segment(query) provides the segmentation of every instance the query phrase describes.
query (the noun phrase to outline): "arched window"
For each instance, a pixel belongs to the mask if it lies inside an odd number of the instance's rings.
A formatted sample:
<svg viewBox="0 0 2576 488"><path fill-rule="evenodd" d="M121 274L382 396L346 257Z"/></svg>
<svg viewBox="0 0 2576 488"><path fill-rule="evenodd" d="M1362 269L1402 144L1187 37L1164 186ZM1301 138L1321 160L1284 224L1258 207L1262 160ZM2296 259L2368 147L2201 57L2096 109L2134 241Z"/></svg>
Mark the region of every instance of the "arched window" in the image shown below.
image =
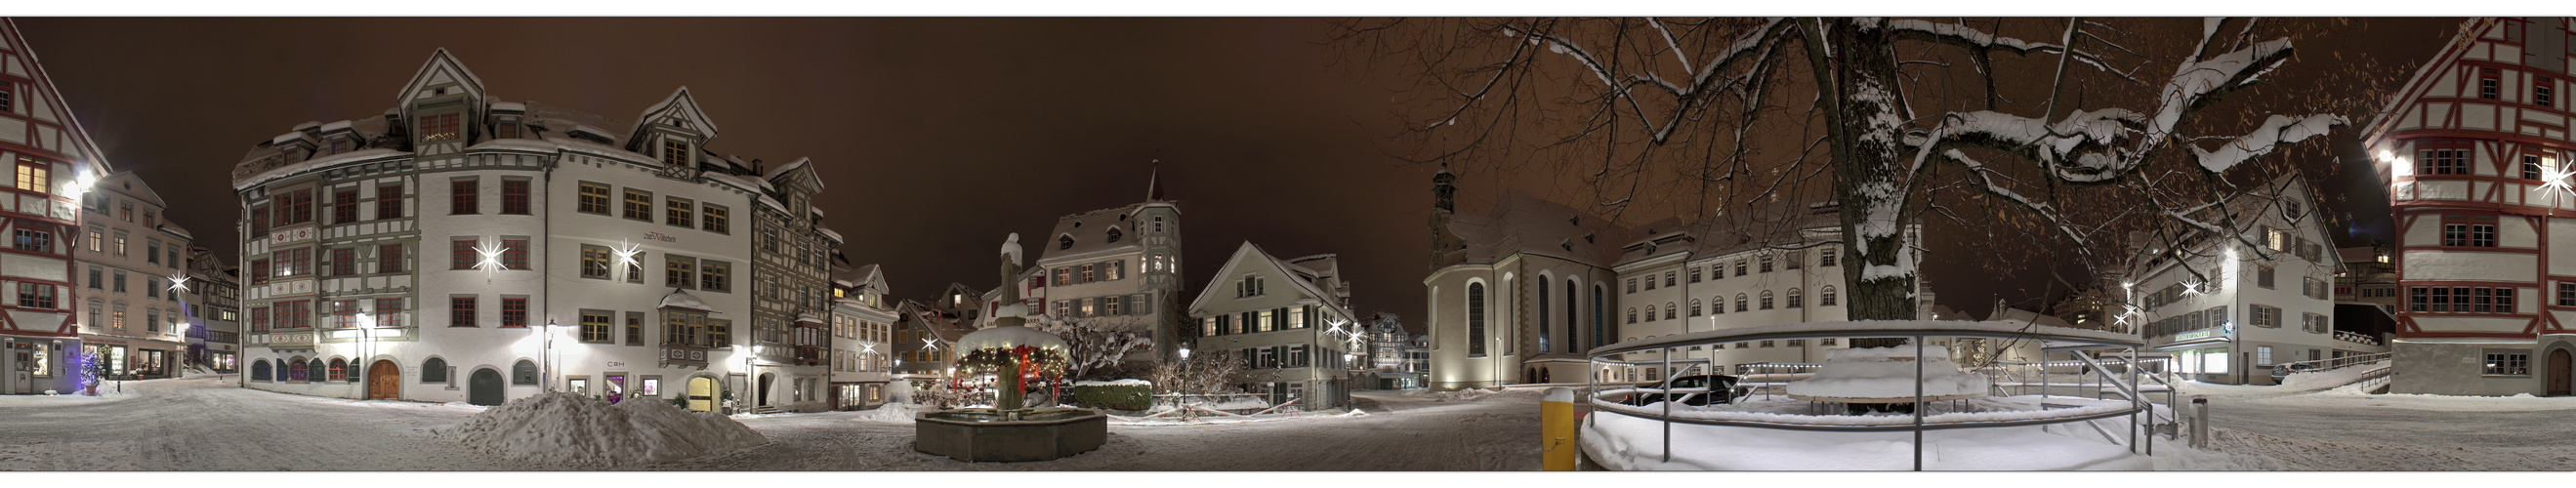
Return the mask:
<svg viewBox="0 0 2576 488"><path fill-rule="evenodd" d="M1760 309L1767 310L1773 309L1774 301L1774 295L1770 290L1765 290L1760 296Z"/></svg>
<svg viewBox="0 0 2576 488"><path fill-rule="evenodd" d="M1831 286L1826 286L1821 290L1819 300L1819 306L1833 306L1837 305L1837 296L1835 288Z"/></svg>
<svg viewBox="0 0 2576 488"><path fill-rule="evenodd" d="M515 363L512 369L512 385L517 386L538 385L538 368L531 360L521 359Z"/></svg>
<svg viewBox="0 0 2576 488"><path fill-rule="evenodd" d="M317 358L307 362L307 366L309 370L307 380L315 382L320 382L329 381L328 372L326 363L320 359Z"/></svg>
<svg viewBox="0 0 2576 488"><path fill-rule="evenodd" d="M263 359L255 360L251 370L250 381L271 381L271 365L267 360Z"/></svg>
<svg viewBox="0 0 2576 488"><path fill-rule="evenodd" d="M1787 291L1786 300L1788 308L1802 308L1803 306L1801 289L1793 288Z"/></svg>
<svg viewBox="0 0 2576 488"><path fill-rule="evenodd" d="M338 382L344 382L348 380L347 367L347 363L342 359L338 358L334 358L329 362L327 376L327 381Z"/></svg>
<svg viewBox="0 0 2576 488"><path fill-rule="evenodd" d="M423 361L421 367L420 382L425 383L443 383L448 382L448 367L443 358L432 357Z"/></svg>
<svg viewBox="0 0 2576 488"><path fill-rule="evenodd" d="M288 363L288 369L286 373L288 381L306 381L306 375L308 371L305 365L305 360L300 357L292 357Z"/></svg>
<svg viewBox="0 0 2576 488"><path fill-rule="evenodd" d="M1484 305L1485 300L1483 283L1477 282L1470 282L1467 288L1468 343L1468 355L1473 356L1481 356L1485 354L1486 350L1485 310Z"/></svg>
<svg viewBox="0 0 2576 488"><path fill-rule="evenodd" d="M1595 347L1599 346L1606 335L1606 308L1605 300L1606 290L1602 285L1596 284L1592 290L1591 310L1593 311L1592 332L1593 339L1592 343Z"/></svg>
<svg viewBox="0 0 2576 488"><path fill-rule="evenodd" d="M1668 302L1664 308L1664 319L1668 320L1677 319L1677 307L1675 302Z"/></svg>
<svg viewBox="0 0 2576 488"><path fill-rule="evenodd" d="M1735 301L1735 310L1738 312L1743 312L1748 311L1748 295L1741 293L1739 293Z"/></svg>
<svg viewBox="0 0 2576 488"><path fill-rule="evenodd" d="M1541 352L1552 352L1550 338L1549 289L1546 276L1542 276L1536 287L1537 297L1537 321L1538 345Z"/></svg>
<svg viewBox="0 0 2576 488"><path fill-rule="evenodd" d="M1694 299L1690 308L1690 316L1695 317L1702 316L1704 311L1702 300Z"/></svg>
<svg viewBox="0 0 2576 488"><path fill-rule="evenodd" d="M1626 324L1635 324L1637 321L1637 314L1635 308L1632 307L1627 309L1626 314Z"/></svg>
<svg viewBox="0 0 2576 488"><path fill-rule="evenodd" d="M1719 314L1723 314L1727 312L1727 307L1725 298L1720 296L1710 298L1712 315Z"/></svg>
<svg viewBox="0 0 2576 488"><path fill-rule="evenodd" d="M1575 332L1578 323L1577 296L1577 286L1575 282L1569 279L1564 284L1563 288L1564 312L1567 318L1565 322L1567 328L1564 343L1561 347L1561 352L1574 353L1577 340Z"/></svg>

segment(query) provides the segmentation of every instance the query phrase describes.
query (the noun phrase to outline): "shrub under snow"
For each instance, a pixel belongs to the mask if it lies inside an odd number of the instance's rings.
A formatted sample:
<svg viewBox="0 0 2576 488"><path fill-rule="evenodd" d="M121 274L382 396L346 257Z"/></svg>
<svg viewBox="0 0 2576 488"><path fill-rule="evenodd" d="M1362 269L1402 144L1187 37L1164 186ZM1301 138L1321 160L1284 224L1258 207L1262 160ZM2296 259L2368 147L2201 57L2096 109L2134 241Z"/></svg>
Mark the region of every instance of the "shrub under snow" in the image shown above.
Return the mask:
<svg viewBox="0 0 2576 488"><path fill-rule="evenodd" d="M675 461L728 452L767 443L766 437L736 421L712 413L687 411L650 398L617 403L556 391L516 400L488 409L456 425L436 431L441 438L497 454L550 465L594 466Z"/></svg>

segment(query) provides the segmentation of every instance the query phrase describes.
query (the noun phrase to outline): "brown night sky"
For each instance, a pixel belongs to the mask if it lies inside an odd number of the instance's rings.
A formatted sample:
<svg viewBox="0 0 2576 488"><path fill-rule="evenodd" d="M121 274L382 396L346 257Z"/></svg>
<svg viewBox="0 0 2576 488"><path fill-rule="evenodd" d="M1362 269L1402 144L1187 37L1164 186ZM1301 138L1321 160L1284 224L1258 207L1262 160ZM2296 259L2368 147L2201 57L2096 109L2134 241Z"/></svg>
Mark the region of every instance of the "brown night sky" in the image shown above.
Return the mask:
<svg viewBox="0 0 2576 488"><path fill-rule="evenodd" d="M1397 142L1396 70L1337 63L1327 20L1302 18L1002 19L876 19L20 18L18 24L83 125L119 168L135 170L174 206L169 215L222 255L239 245L230 229L238 214L226 175L247 149L300 123L378 117L434 48L448 48L502 100L547 102L628 122L684 84L723 131L707 149L777 163L811 157L828 185L821 204L854 263L882 263L897 297L919 298L955 280L981 289L993 286L988 256L1006 233L1041 234L1057 216L1143 200L1151 161L1159 158L1166 194L1183 202L1186 257L1193 294L1242 241L1251 240L1277 256L1339 253L1359 312L1392 311L1420 331L1431 170L1389 156L1420 152ZM2288 69L2358 54L2409 70L2433 54L2457 20L2388 18L2362 21L2298 43L2302 54ZM1926 271L1944 305L1982 315L1993 298L2030 299L2045 276L1992 276L1944 252L1967 252L1934 231ZM2360 225L2386 233L2386 198L2364 165L2351 160L2319 189L2344 193ZM1461 207L1479 210L1500 194L1497 177L1464 173ZM1563 188L1523 188L1542 194L1568 194Z"/></svg>

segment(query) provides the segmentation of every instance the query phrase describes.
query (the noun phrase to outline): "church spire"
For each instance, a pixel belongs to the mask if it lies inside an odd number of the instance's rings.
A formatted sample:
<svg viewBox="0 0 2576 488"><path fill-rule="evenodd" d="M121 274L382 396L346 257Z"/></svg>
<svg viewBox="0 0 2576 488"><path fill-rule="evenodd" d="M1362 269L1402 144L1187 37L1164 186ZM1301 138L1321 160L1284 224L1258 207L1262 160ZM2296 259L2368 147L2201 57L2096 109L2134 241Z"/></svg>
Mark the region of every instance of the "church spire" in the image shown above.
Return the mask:
<svg viewBox="0 0 2576 488"><path fill-rule="evenodd" d="M1159 159L1153 160L1154 168L1149 174L1148 195L1147 201L1161 201L1165 200L1161 189L1159 185Z"/></svg>

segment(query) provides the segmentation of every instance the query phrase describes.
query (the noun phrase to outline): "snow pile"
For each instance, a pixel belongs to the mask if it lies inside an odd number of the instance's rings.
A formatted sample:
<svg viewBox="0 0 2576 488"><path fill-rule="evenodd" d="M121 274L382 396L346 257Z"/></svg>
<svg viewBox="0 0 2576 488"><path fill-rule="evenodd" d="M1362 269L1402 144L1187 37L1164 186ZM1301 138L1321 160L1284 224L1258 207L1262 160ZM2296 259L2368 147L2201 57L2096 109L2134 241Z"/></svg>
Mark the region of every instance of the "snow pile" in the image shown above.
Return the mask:
<svg viewBox="0 0 2576 488"><path fill-rule="evenodd" d="M857 414L856 418L867 421L890 422L911 422L915 420L915 414L920 411L918 406L907 404L888 403L875 409Z"/></svg>
<svg viewBox="0 0 2576 488"><path fill-rule="evenodd" d="M675 461L748 448L769 442L764 436L739 423L716 414L685 411L662 402L632 401L615 404L570 393L554 392L520 399L485 410L451 427L438 430L440 437L473 448L535 463L583 467Z"/></svg>
<svg viewBox="0 0 2576 488"><path fill-rule="evenodd" d="M2301 391L2329 389L2358 381L2369 372L2389 365L2385 361L2318 371L2294 372L2285 377L2279 386L2283 389Z"/></svg>
<svg viewBox="0 0 2576 488"><path fill-rule="evenodd" d="M1089 386L1150 386L1153 384L1147 380L1137 379L1121 379L1113 381L1098 381L1088 380L1075 382L1074 386L1078 387Z"/></svg>
<svg viewBox="0 0 2576 488"><path fill-rule="evenodd" d="M1828 350L1827 363L1809 378L1789 383L1788 393L1801 396L1847 398L1912 398L1915 394L1916 362L1912 360L1916 350L1910 344L1885 348L1853 348ZM1925 362L1921 364L1923 396L1986 395L1992 384L1986 376L1959 370L1949 359L1950 354L1946 346L1926 346L1922 348Z"/></svg>
<svg viewBox="0 0 2576 488"><path fill-rule="evenodd" d="M1824 432L1670 423L1672 460L1663 461L1664 422L1615 413L1588 416L1580 435L1586 456L1611 470L1909 470L1914 466L1913 432ZM2028 471L2033 470L2138 470L2152 468L2151 460L2129 453L2125 447L2071 435L2078 429L2027 427L1931 430L1922 433L1924 470Z"/></svg>

